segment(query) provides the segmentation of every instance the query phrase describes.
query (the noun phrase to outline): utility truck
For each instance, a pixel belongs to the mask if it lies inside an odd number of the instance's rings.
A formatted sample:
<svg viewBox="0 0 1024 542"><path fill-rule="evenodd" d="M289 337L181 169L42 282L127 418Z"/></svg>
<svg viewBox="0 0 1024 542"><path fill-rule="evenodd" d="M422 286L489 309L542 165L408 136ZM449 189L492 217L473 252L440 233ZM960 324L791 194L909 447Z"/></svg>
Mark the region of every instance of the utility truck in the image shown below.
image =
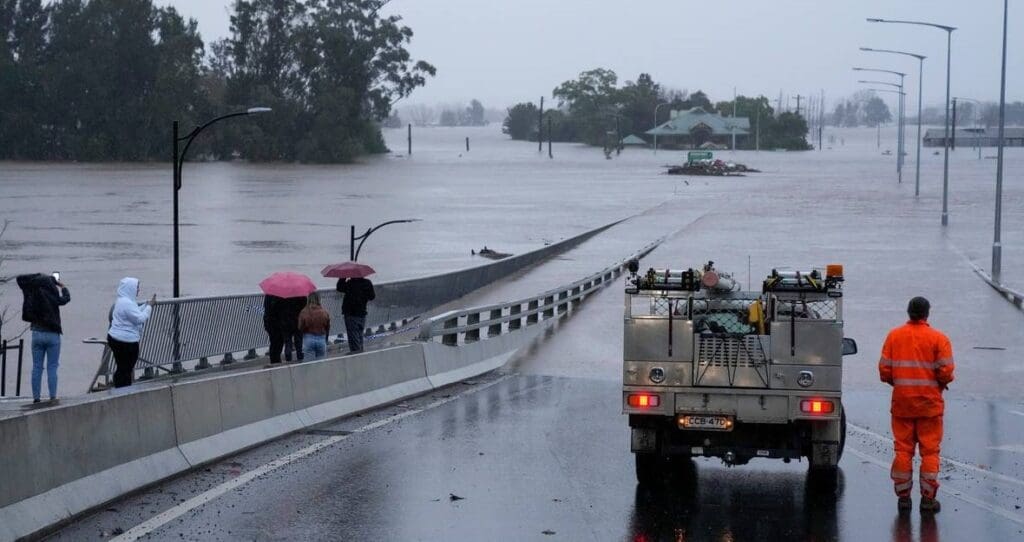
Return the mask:
<svg viewBox="0 0 1024 542"><path fill-rule="evenodd" d="M804 272L772 270L757 291L745 291L731 275L716 270L712 261L698 269L650 269L640 274L638 261L631 261L625 291L623 387L623 413L628 415L637 479L642 486L664 480L669 466L681 458L717 457L730 466L747 464L752 458L807 459L813 474L833 478L845 444L846 418L842 403L842 355L857 353L855 340L843 338L843 272L841 264Z"/></svg>

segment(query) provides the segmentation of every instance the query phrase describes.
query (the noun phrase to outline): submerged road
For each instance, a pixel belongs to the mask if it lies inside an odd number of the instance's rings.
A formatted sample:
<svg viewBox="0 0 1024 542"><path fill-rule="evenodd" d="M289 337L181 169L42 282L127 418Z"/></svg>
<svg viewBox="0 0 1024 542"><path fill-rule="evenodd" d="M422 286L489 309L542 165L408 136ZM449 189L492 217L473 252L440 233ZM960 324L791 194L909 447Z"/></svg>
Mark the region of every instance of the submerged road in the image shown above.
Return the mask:
<svg viewBox="0 0 1024 542"><path fill-rule="evenodd" d="M805 464L758 460L729 469L716 460L698 460L693 470L683 467L662 492L637 489L626 420L621 413L622 291L619 283L600 291L495 374L276 441L124 499L54 535L53 539L256 540L842 540L953 541L1024 540L1024 405L1019 394L1024 365L1024 315L976 278L948 235L935 227L933 213L905 196L906 188L870 178L853 180L827 179L828 192L802 178L742 186L743 180L721 180L710 195L676 199L605 234L626 228L636 240L672 234L642 265L692 267L710 259L746 284L748 256L753 263L749 279L755 286L773 266L845 263L846 335L857 339L861 353L844 359L844 401L850 424L838 488L808 486ZM889 476L888 388L877 381L877 355L886 331L904 321L906 300L922 293L932 300L932 323L952 336L958 376L948 393L940 495L944 510L934 518L897 515ZM514 279L477 301L516 297L522 288L538 291L528 279ZM594 248L585 244L559 260L574 272L577 259Z"/></svg>

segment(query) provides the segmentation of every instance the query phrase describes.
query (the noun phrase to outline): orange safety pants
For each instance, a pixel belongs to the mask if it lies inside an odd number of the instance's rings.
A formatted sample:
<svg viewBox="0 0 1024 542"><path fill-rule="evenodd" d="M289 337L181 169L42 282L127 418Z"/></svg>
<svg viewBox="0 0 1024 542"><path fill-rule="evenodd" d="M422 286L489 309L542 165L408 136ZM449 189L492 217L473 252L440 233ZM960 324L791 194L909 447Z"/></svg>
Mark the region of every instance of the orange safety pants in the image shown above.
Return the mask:
<svg viewBox="0 0 1024 542"><path fill-rule="evenodd" d="M923 497L934 498L939 486L938 476L940 464L940 448L943 432L943 421L941 415L932 417L892 417L892 429L895 445L895 456L892 464L891 473L896 494L901 497L910 496L913 485L912 476L914 452L917 446L921 457L920 472L921 493Z"/></svg>

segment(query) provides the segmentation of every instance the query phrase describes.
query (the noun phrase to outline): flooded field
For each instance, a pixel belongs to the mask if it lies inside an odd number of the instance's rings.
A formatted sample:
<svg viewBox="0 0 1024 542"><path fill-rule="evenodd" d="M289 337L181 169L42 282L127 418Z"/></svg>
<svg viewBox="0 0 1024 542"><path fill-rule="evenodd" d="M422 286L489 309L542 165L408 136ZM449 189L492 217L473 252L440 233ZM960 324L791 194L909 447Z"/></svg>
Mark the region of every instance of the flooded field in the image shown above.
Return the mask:
<svg viewBox="0 0 1024 542"><path fill-rule="evenodd" d="M836 142L821 152L717 152L717 157L734 160L763 171L746 177L716 178L666 176L662 165L684 162L686 153L630 148L608 161L598 148L556 143L552 160L534 144L508 141L497 126L479 128L415 129L413 156L405 156L405 130L385 131L393 153L348 166L258 165L239 163L190 163L185 166L181 196L181 283L185 296L254 292L260 279L274 271L290 268L316 277L322 265L348 259L349 224L364 229L386 220L416 218L422 221L385 227L366 242L360 259L375 266L380 281L414 277L486 263L470 251L486 247L518 254L618 219L649 212L611 232L622 240L604 251L591 249L569 253L574 269L595 270L665 232L656 215L677 212L699 216L702 209L720 211L741 200L745 211L737 214L737 243L757 245L759 217L800 214L811 204L816 212L832 207L845 219L811 224L793 236L807 236L817 228L832 228L830 240L868 225L891 224L890 234L878 238L904 266L914 255L903 228L935 228L933 242L950 243L987 269L989 265L995 168L994 149L959 149L951 155L950 226L944 234L940 228L942 156L924 148L919 201L913 201L914 155L909 156L901 185L896 184L895 157L881 155L886 148L894 149L894 128L883 132L880 150L871 129L828 130ZM82 393L98 364L99 348L80 344L83 338L103 335L117 280L126 275L140 277L144 296L171 294L171 177L169 164L45 164L0 162L0 219L11 221L1 245L5 274L60 271L73 297L63 312L65 332L61 394ZM1009 285L1024 289L1024 149L1008 149L1005 173L1004 226L1004 277ZM22 298L15 285L8 284L0 301L16 313ZM4 338L17 334L20 328L16 318L3 329ZM787 207L783 195L792 193L801 204ZM558 285L546 279L535 284L538 291ZM926 268L919 273L941 276L942 269ZM693 254L684 263L692 265L706 254ZM898 198L908 203L898 206L880 204ZM471 137L471 152L465 152L465 137Z"/></svg>

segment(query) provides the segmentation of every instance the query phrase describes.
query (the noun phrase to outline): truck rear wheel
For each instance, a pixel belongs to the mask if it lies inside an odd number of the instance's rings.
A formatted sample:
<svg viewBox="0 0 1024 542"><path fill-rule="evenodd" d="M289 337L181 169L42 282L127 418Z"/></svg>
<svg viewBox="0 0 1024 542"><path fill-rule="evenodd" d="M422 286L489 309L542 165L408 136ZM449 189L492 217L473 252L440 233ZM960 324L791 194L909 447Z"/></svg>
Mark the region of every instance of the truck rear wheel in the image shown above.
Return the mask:
<svg viewBox="0 0 1024 542"><path fill-rule="evenodd" d="M664 472L662 468L664 462L659 454L651 453L635 453L635 466L637 482L642 486L652 486L658 483L664 476Z"/></svg>

